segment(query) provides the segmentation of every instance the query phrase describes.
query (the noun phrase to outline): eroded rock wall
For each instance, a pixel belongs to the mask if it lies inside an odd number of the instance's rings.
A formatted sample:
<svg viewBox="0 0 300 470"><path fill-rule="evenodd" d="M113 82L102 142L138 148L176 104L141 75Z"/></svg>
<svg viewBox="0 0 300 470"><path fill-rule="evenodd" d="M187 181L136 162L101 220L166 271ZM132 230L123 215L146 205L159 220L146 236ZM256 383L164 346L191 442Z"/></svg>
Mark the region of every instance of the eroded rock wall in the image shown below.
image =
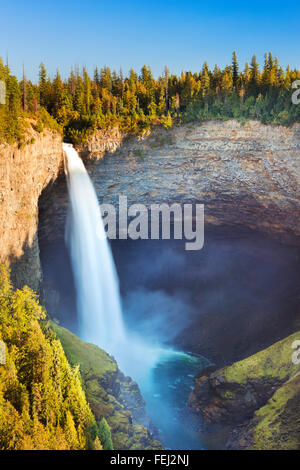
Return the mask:
<svg viewBox="0 0 300 470"><path fill-rule="evenodd" d="M95 133L89 138L87 142L82 144L77 147L80 152L83 159L98 159L103 157L106 152L112 153L116 151L122 144L124 140L125 136L120 132L119 128L114 128L110 130L100 130Z"/></svg>
<svg viewBox="0 0 300 470"><path fill-rule="evenodd" d="M0 145L0 262L11 265L14 285L18 287L26 284L36 290L40 288L41 272L37 232L38 220L38 200L41 193L51 180L56 179L62 160L62 137L57 133L46 131L40 134L32 130L30 137L31 141L20 150L17 145Z"/></svg>
<svg viewBox="0 0 300 470"><path fill-rule="evenodd" d="M118 195L128 196L128 204L137 203L145 204L148 208L152 203L191 202L205 203L205 224L239 224L271 233L284 241L300 243L300 226L298 222L300 211L300 124L288 128L266 125L251 120L242 125L236 121L219 122L211 121L202 124L195 124L174 128L168 131L160 129L155 130L148 137L123 139L117 131L115 138L111 133L108 138L108 146L104 146L103 133L93 136L89 143L79 149L95 185L100 202L118 204ZM67 203L67 194L65 184L58 184L43 203L45 218L42 222L42 226L47 226L47 231L42 231L42 236L49 240L63 237Z"/></svg>
<svg viewBox="0 0 300 470"><path fill-rule="evenodd" d="M127 195L129 203L136 202L146 204L168 202L197 202L205 204L206 223L219 224L239 224L283 235L285 239L288 235L300 237L300 225L298 221L300 213L300 124L289 128L267 126L254 121L241 125L235 121L209 122L200 125L185 126L164 132L158 131L143 140L131 139L114 154L105 158L103 162L87 165L94 181L100 200L117 203L118 194Z"/></svg>

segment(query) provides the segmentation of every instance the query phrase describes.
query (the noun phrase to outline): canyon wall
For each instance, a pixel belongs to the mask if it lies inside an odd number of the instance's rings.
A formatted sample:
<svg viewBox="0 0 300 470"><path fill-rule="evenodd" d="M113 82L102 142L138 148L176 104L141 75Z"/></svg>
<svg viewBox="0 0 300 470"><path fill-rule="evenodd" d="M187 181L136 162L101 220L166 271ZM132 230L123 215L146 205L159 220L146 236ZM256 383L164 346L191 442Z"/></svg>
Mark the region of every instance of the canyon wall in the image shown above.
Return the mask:
<svg viewBox="0 0 300 470"><path fill-rule="evenodd" d="M122 144L125 138L125 136L120 132L119 128L114 128L110 130L100 130L88 138L87 142L85 142L78 146L78 150L79 150L83 159L98 159L102 157L106 152L111 153L115 152Z"/></svg>
<svg viewBox="0 0 300 470"><path fill-rule="evenodd" d="M148 207L153 203L205 203L205 227L207 239L210 225L223 225L223 230L234 233L231 227L243 226L261 231L278 239L299 246L300 236L299 218L300 212L300 124L289 128L267 125L254 121L247 122L243 125L236 121L211 121L201 124L196 123L167 130L155 128L151 134L143 137L122 138L118 133L106 133L109 144L106 152L104 146L105 134L101 131L79 149L95 186L100 203L113 203L118 211L118 195L128 196L128 204L141 203ZM197 352L215 361L222 356L222 364L227 364L265 347L295 331L296 311L282 308L279 313L270 309L268 317L265 308L262 316L262 306L251 315L234 315L234 310L228 313L227 321L233 321L236 333L231 341L231 330L223 327L217 311L209 310L199 318L199 325L191 331L187 330L181 344L186 350ZM44 267L51 273L51 265L56 266L58 248L63 245L68 199L65 179L63 174L49 189L43 192L40 203L39 241L47 259ZM52 273L46 287L48 309L50 313L58 311L59 295ZM224 335L228 346L224 357ZM220 329L216 332L216 321L220 322ZM59 254L59 262L65 263ZM257 333L258 324L262 334Z"/></svg>
<svg viewBox="0 0 300 470"><path fill-rule="evenodd" d="M145 204L148 208L152 203L193 203L197 202L205 204L205 224L222 224L229 225L238 224L270 233L285 241L299 244L300 228L298 221L300 213L300 124L288 128L266 125L251 120L242 125L236 121L210 121L202 124L192 124L167 130L157 129L144 138L123 138L117 131L109 135L106 147L104 133L95 134L88 143L79 148L90 175L95 185L100 202L115 204L118 210L118 195L128 196L128 204L137 203ZM49 240L53 240L63 236L67 203L67 194L64 182L58 182L51 193L42 202L43 218L41 236Z"/></svg>
<svg viewBox="0 0 300 470"><path fill-rule="evenodd" d="M18 148L18 145L0 145L0 224L1 228L0 237L0 262L11 265L13 284L18 287L26 284L39 291L42 275L40 262L37 232L38 222L38 200L41 193L51 180L55 180L62 162L62 139L60 134L49 131L39 133L31 130L28 142L23 148Z"/></svg>
<svg viewBox="0 0 300 470"><path fill-rule="evenodd" d="M79 148L95 185L100 202L118 204L118 195L127 195L129 204L141 203L149 207L152 203L175 202L197 202L205 204L205 224L238 224L269 232L286 241L299 242L300 189L300 124L287 128L265 125L252 120L242 125L235 121L219 122L212 121L201 124L192 124L167 130L157 129L144 138L126 138L117 130L98 132ZM16 146L0 146L0 168L1 182L0 193L1 215L0 261L11 263L16 286L25 282L37 289L39 285L41 273L37 235L38 200L43 190L40 206L40 236L42 240L53 241L63 238L67 208L67 193L64 175L56 180L62 161L61 138L59 134L47 131L42 134L32 131L30 144L21 149ZM44 191L50 181L57 180Z"/></svg>

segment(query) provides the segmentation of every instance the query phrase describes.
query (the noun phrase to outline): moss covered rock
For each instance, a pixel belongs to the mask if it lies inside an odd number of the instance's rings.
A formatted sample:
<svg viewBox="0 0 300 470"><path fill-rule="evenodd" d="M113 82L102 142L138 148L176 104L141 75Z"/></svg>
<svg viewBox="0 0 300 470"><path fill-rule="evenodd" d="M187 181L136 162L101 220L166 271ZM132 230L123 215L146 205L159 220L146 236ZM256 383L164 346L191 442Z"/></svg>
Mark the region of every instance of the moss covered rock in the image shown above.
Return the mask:
<svg viewBox="0 0 300 470"><path fill-rule="evenodd" d="M292 335L262 351L222 369L210 368L203 370L195 379L195 386L189 401L191 407L202 414L206 421L213 423L221 423L233 425L231 436L228 443L228 448L279 449L300 449L300 364L293 364L292 357L294 350L292 346L293 342L300 339L300 332Z"/></svg>
<svg viewBox="0 0 300 470"><path fill-rule="evenodd" d="M280 387L266 404L256 412L253 419L248 427L248 432L252 438L252 442L250 448L257 449L274 449L287 450L300 449L300 371Z"/></svg>

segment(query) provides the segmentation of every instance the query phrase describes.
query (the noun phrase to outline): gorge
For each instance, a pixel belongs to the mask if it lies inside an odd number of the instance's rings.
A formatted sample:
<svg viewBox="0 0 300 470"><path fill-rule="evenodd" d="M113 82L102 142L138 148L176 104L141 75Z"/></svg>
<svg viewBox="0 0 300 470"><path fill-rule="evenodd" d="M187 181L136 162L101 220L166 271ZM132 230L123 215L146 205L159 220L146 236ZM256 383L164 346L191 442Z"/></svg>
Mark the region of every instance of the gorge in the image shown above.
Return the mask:
<svg viewBox="0 0 300 470"><path fill-rule="evenodd" d="M201 367L213 363L219 368L248 357L299 330L299 305L297 279L299 275L299 167L300 125L289 128L266 126L250 120L243 125L235 121L219 122L210 121L199 125L194 124L167 130L156 130L142 138L126 138L116 131L99 133L78 148L93 182L99 200L115 204L119 194L127 195L129 203L138 202L148 206L152 203L173 202L205 203L205 249L195 258L188 257L179 241L113 241L111 245L119 276L127 326L159 338L165 345L206 357ZM8 204L2 214L6 238L1 240L6 249L1 250L2 261L11 260L16 285L27 283L36 288L40 288L42 270L45 302L50 316L78 334L74 281L64 243L64 232L68 203L65 179L62 170L61 138L53 133L38 138L36 143L21 150L0 149L5 177L2 193L2 204ZM190 401L196 411L206 410L203 417L212 417L213 410L224 409L217 391L218 402L213 396L204 400L200 390L207 390L207 382L213 389L213 379L222 375L203 371L205 379L197 378L196 391ZM228 436L221 428L219 440L204 432L204 424L200 420L202 431L199 447L223 447ZM168 398L180 388L180 382L168 376L164 383L170 392ZM269 396L263 396L243 417L249 420L254 411L267 403ZM11 174L20 171L19 188L13 188ZM233 425L229 420L219 420L217 411L212 424ZM191 376L182 400L187 402L192 380ZM39 228L37 237L37 200L43 189L39 202ZM159 400L167 390L163 386L156 394ZM23 198L29 194L33 196L28 203ZM54 184L47 185L51 178L56 179ZM40 248L42 269L40 263L38 243ZM184 375L186 366L178 373ZM193 440L198 432L196 424Z"/></svg>

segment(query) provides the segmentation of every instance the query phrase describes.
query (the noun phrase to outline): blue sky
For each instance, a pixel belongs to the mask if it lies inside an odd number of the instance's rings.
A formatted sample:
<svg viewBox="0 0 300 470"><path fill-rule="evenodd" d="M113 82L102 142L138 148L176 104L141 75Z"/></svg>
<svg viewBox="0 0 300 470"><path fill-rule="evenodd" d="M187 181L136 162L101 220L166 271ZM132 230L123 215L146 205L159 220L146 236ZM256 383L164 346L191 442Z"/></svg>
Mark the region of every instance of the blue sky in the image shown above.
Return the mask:
<svg viewBox="0 0 300 470"><path fill-rule="evenodd" d="M237 51L239 61L242 65L256 53L260 64L263 63L263 55L265 51L270 51L279 58L282 65L300 68L300 4L298 0L294 2L259 1L255 0L251 2L234 1L222 2L217 0L210 5L209 0L205 2L195 1L157 0L146 2L142 0L116 0L112 1L94 0L43 0L11 0L0 7L0 54L4 59L8 51L9 64L13 73L20 76L24 60L27 77L33 80L37 79L39 63L43 60L50 75L54 75L57 67L65 77L73 65L86 66L91 73L95 66L108 65L117 71L121 67L126 74L131 66L138 70L145 64L150 65L156 77L166 64L173 73L179 73L183 70L199 71L205 59L212 68L217 62L221 67L231 62L232 50Z"/></svg>

